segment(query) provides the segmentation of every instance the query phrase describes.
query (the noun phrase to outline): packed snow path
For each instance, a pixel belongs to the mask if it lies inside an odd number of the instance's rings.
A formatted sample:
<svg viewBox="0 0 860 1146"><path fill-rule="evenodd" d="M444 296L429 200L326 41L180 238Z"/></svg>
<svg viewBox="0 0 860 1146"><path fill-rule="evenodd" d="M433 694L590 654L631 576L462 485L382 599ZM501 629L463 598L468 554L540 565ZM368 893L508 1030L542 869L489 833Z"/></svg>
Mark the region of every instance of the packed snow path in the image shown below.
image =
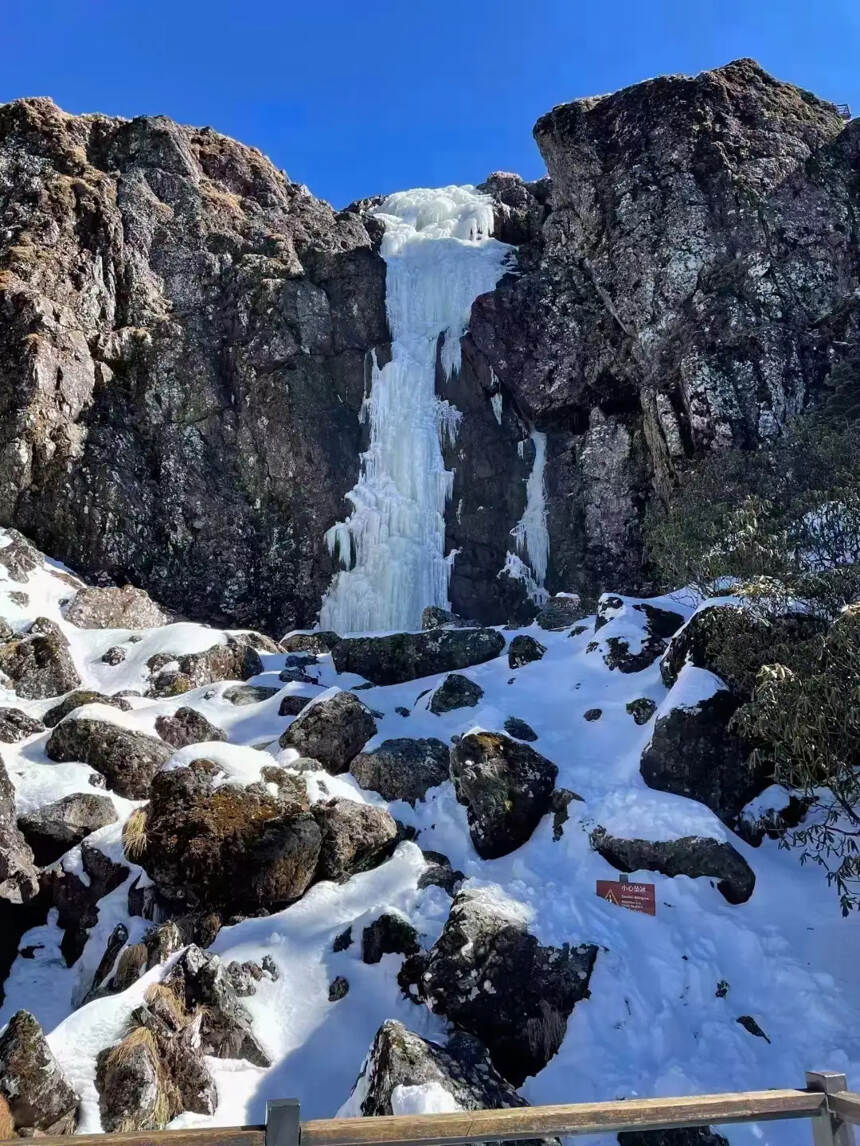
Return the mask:
<svg viewBox="0 0 860 1146"><path fill-rule="evenodd" d="M386 226L381 251L386 263L386 305L392 340L390 361L380 368L374 356L371 391L364 412L369 418L371 444L362 458L360 478L348 497L354 507L347 521L335 525L326 535L330 551L337 552L345 568L335 576L321 609L320 627L343 633L418 628L425 605L447 606L451 557L444 552L446 502L451 493L453 474L445 469L441 446L443 435L455 435L460 413L436 395L437 346L441 337L441 365L446 378L460 366L460 344L475 297L494 288L512 248L492 238L493 210L492 200L469 186L395 192L373 211Z"/></svg>
<svg viewBox="0 0 860 1146"><path fill-rule="evenodd" d="M402 997L396 979L402 957L388 954L375 966L362 962L359 943L335 952L334 939L349 925L356 936L386 908L405 913L429 947L443 928L452 901L439 886L418 887L425 865L420 848L443 852L471 887L515 901L541 943L596 943L600 948L587 999L575 1006L559 1053L521 1091L532 1102L569 1102L802 1085L806 1068L844 1071L852 1088L860 1086L859 984L855 963L860 919L841 920L837 899L819 873L768 839L756 850L735 836L701 803L646 788L638 764L654 724L636 725L626 705L643 696L659 704L656 716L677 704L691 705L714 691L715 677L690 667L668 694L655 663L632 675L610 670L604 659L607 639L619 636L638 648L642 615L626 600L598 633L588 617L572 633L524 629L547 647L544 658L512 671L505 655L463 672L484 691L477 706L434 715L427 694L445 674L356 693L381 716L370 748L394 736L449 738L475 728L499 730L510 715L527 721L538 735L535 748L559 766L558 784L579 794L559 840L547 815L526 844L499 860L479 859L450 781L429 790L425 802L387 804L395 816L421 833L380 866L341 883L319 882L287 910L223 927L212 948L226 961L272 957L281 975L244 1001L273 1064L268 1070L238 1060L206 1059L219 1091L215 1119L183 1114L173 1125L260 1123L266 1099L296 1095L307 1118L332 1116L347 1100L380 1023L394 1017L419 1034L445 1042L445 1021ZM146 874L130 861L127 881L99 901L99 915L80 960L66 967L55 917L26 934L8 980L0 1025L21 1007L37 1016L67 1077L83 1098L80 1132L101 1128L94 1079L96 1053L121 1038L148 985L166 975L167 964L157 966L124 992L79 1005L116 923L124 923L135 943L152 924L128 911L129 885ZM179 749L174 764L205 755L241 785L259 780L261 766L291 761L276 739L290 721L278 712L285 697L359 685L359 677L336 673L327 655L310 668L318 685L279 681L284 654L262 653L265 672L248 682L279 690L259 703L233 705L226 680L165 699L129 695L130 711L101 710L99 717L152 733L158 716L189 705L227 732L228 741ZM150 657L206 649L223 635L199 625L177 624L139 631L76 628L64 619L63 604L75 592L50 563L32 571L24 583L4 578L0 548L0 614L20 633L38 616L53 618L65 633L83 686L110 692L146 689ZM590 848L588 832L597 823L619 836L667 840L692 833L730 841L755 870L756 887L748 903L727 904L709 879L640 874L657 887L655 918L617 908L595 896L595 879L615 879L615 870ZM92 769L81 763L56 764L46 757L44 732L2 747L3 760L17 791L18 813L31 811L71 792L91 792ZM724 1129L734 1146L808 1146L808 1123L778 1122ZM386 807L380 795L359 788L350 774L302 773L313 802L336 795ZM89 843L119 860L121 825L136 803L113 796L120 820L89 837ZM38 717L57 700L24 700L9 689L0 700ZM329 984L340 975L351 984L345 999L329 1001ZM771 1040L752 1036L736 1020L752 1015ZM118 666L100 659L115 645L128 650ZM80 847L58 861L68 870L80 870ZM682 613L683 602L654 601ZM602 710L599 720L583 718L594 707Z"/></svg>

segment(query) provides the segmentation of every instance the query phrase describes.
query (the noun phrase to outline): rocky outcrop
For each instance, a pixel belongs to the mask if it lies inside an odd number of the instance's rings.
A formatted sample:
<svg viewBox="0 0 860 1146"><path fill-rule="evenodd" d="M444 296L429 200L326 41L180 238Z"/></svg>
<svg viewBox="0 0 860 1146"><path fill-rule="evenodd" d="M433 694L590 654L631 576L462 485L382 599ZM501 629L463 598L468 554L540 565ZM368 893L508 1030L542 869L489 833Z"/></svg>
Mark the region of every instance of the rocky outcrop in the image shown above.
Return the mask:
<svg viewBox="0 0 860 1146"><path fill-rule="evenodd" d="M155 604L146 592L129 585L121 587L89 587L79 590L65 612L65 619L79 628L90 629L145 629L170 623L171 617Z"/></svg>
<svg viewBox="0 0 860 1146"><path fill-rule="evenodd" d="M117 696L109 696L93 690L85 689L76 689L70 693L58 704L50 708L43 717L44 724L48 727L54 727L67 715L75 709L88 704L104 704L122 711L128 711L131 707L125 698Z"/></svg>
<svg viewBox="0 0 860 1146"><path fill-rule="evenodd" d="M18 825L31 848L37 863L41 866L50 864L94 831L115 822L118 817L112 800L108 796L91 793L73 793L38 809L19 818Z"/></svg>
<svg viewBox="0 0 860 1146"><path fill-rule="evenodd" d="M81 683L69 650L68 642L59 626L46 618L38 618L28 636L0 645L0 672L9 678L16 693L25 699L41 699L61 694L75 688Z"/></svg>
<svg viewBox="0 0 860 1146"><path fill-rule="evenodd" d="M391 854L398 838L398 824L385 809L343 798L335 798L311 808L319 828L320 837L319 860L317 874L320 879L342 880L357 872L375 867Z"/></svg>
<svg viewBox="0 0 860 1146"><path fill-rule="evenodd" d="M389 685L479 664L498 656L504 650L505 642L501 634L492 629L449 629L442 628L418 633L399 633L381 637L360 637L343 639L333 648L332 657L337 672L353 672L378 685Z"/></svg>
<svg viewBox="0 0 860 1146"><path fill-rule="evenodd" d="M303 709L280 737L280 747L296 749L301 756L317 760L331 773L341 773L347 770L351 761L377 731L375 721L370 711L350 691L340 691Z"/></svg>
<svg viewBox="0 0 860 1146"><path fill-rule="evenodd" d="M477 683L458 673L450 673L432 693L429 703L429 710L437 715L465 707L475 707L483 697L483 690Z"/></svg>
<svg viewBox="0 0 860 1146"><path fill-rule="evenodd" d="M413 1087L445 1092L453 1109L473 1110L523 1106L528 1104L495 1069L479 1040L461 1032L454 1032L445 1047L422 1038L395 1020L387 1020L378 1030L356 1083L351 1101L357 1101L357 1109L350 1113L371 1116L412 1113L406 1106Z"/></svg>
<svg viewBox="0 0 860 1146"><path fill-rule="evenodd" d="M38 893L39 882L32 852L16 823L15 792L4 765L0 759L0 900L10 904L25 904Z"/></svg>
<svg viewBox="0 0 860 1146"><path fill-rule="evenodd" d="M419 949L416 931L405 916L391 911L383 913L362 931L361 944L362 962L369 964L379 963L384 954L395 954L412 955L417 953Z"/></svg>
<svg viewBox="0 0 860 1146"><path fill-rule="evenodd" d="M223 642L201 652L178 657L176 667L159 666L155 671L150 689L151 696L172 696L218 681L245 680L265 671L258 650L277 651L277 647L261 634L243 634L236 636L227 635Z"/></svg>
<svg viewBox="0 0 860 1146"><path fill-rule="evenodd" d="M153 781L136 859L142 864L165 900L189 910L218 909L241 914L278 910L300 897L313 879L320 851L320 830L304 804L270 795L267 791L213 782L218 770L204 759L189 766L159 773Z"/></svg>
<svg viewBox="0 0 860 1146"><path fill-rule="evenodd" d="M372 752L361 753L352 760L348 770L361 787L375 791L388 800L404 800L414 805L416 801L423 800L428 790L446 781L449 776L449 750L443 741L434 738L424 739L399 738L385 741Z"/></svg>
<svg viewBox="0 0 860 1146"><path fill-rule="evenodd" d="M515 1086L520 1086L526 1077L542 1069L559 1048L564 1037L568 1017L576 1002L588 996L588 984L598 949L590 945L558 948L541 945L528 931L516 904L482 890L460 892L456 897L441 936L428 953L409 959L400 974L401 983L413 996L426 1000L433 1011L446 1017L458 1027L480 1038L487 1045L495 1068Z"/></svg>
<svg viewBox="0 0 860 1146"><path fill-rule="evenodd" d="M157 717L155 721L156 730L161 738L176 749L195 743L226 740L226 733L206 719L202 714L190 707L180 707L172 714Z"/></svg>
<svg viewBox="0 0 860 1146"><path fill-rule="evenodd" d="M526 744L495 733L478 732L465 735L451 748L451 772L458 801L466 806L471 839L478 853L484 859L497 858L513 851L528 840L543 815L550 810L557 769L555 765Z"/></svg>
<svg viewBox="0 0 860 1146"><path fill-rule="evenodd" d="M613 836L599 828L591 833L591 843L595 850L619 871L630 873L639 870L652 870L671 877L683 875L693 878L710 877L718 880L717 888L729 903L736 904L746 902L752 894L755 886L755 876L749 865L736 849L729 844L712 839L692 836L665 841L653 841L641 839L625 839Z"/></svg>
<svg viewBox="0 0 860 1146"><path fill-rule="evenodd" d="M129 874L129 868L124 864L115 862L85 839L80 846L80 860L69 865L69 871L63 865L63 861L55 868L48 869L43 875L42 881L44 896L49 906L57 909L59 926L65 931L60 948L68 966L73 965L80 956L86 943L89 930L98 922L99 914L98 904L103 897L120 886Z"/></svg>
<svg viewBox="0 0 860 1146"><path fill-rule="evenodd" d="M205 128L184 128L163 117L124 119L67 116L48 100L31 98L0 107L0 390L5 395L0 430L0 519L16 523L42 547L83 572L141 585L163 604L190 616L282 631L311 623L333 569L322 535L341 516L343 496L356 479L363 432L359 419L369 350L385 344L384 265L375 250L379 227L355 211L336 213L256 152Z"/></svg>
<svg viewBox="0 0 860 1146"><path fill-rule="evenodd" d="M22 1136L72 1134L76 1126L79 1098L67 1081L48 1045L38 1021L28 1011L17 1011L0 1037L0 1095L6 1102L15 1131Z"/></svg>
<svg viewBox="0 0 860 1146"><path fill-rule="evenodd" d="M842 120L833 105L771 77L749 59L694 76L662 76L608 95L562 104L538 120L534 133L551 178L550 210L537 235L520 246L518 271L474 304L464 356L478 360L500 384L503 396L547 434L546 486L550 548L549 589L642 586L640 516L649 499L668 490L688 457L729 445L754 446L817 395L834 363L857 352L858 308L852 297L857 278L857 188L853 173L860 150L860 124Z"/></svg>
<svg viewBox="0 0 860 1146"><path fill-rule="evenodd" d="M30 716L19 709L10 707L0 707L0 741L7 743L14 743L45 730L45 724L40 720Z"/></svg>
<svg viewBox="0 0 860 1146"><path fill-rule="evenodd" d="M508 649L508 662L511 669L522 667L526 664L542 659L546 651L545 647L532 637L521 633L512 639Z"/></svg>
<svg viewBox="0 0 860 1146"><path fill-rule="evenodd" d="M173 748L158 738L110 723L106 720L82 715L78 717L68 716L56 725L44 748L49 759L59 762L78 761L88 764L105 777L110 788L118 794L131 799L143 799L147 796L150 783L158 769L173 755Z"/></svg>
<svg viewBox="0 0 860 1146"><path fill-rule="evenodd" d="M643 752L640 767L642 777L650 787L688 797L706 804L730 827L736 826L744 806L767 787L772 779L762 767L752 767L747 763L751 748L728 729L729 722L740 702L727 690L719 689L713 695L690 706L678 706L657 718L650 741Z"/></svg>

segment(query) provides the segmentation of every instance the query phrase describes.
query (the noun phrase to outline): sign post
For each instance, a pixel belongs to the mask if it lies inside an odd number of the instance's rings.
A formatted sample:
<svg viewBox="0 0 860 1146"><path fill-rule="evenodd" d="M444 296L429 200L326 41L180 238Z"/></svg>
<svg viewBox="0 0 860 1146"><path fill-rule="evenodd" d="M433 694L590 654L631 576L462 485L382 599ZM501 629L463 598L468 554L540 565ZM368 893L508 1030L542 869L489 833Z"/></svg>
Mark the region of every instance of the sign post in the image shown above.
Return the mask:
<svg viewBox="0 0 860 1146"><path fill-rule="evenodd" d="M655 885L637 882L630 883L627 876L620 876L617 881L601 880L596 880L596 894L600 897L615 905L652 916L656 915Z"/></svg>

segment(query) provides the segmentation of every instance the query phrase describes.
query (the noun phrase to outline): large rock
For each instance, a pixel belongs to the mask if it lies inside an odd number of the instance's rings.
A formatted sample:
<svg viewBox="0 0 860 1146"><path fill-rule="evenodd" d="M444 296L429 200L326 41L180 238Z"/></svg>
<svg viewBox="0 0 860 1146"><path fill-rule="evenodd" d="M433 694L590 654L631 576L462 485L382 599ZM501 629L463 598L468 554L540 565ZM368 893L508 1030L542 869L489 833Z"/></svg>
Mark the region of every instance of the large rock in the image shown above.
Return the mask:
<svg viewBox="0 0 860 1146"><path fill-rule="evenodd" d="M264 668L258 649L266 651L277 651L276 645L269 645L268 639L259 634L242 634L238 636L226 636L225 641L198 653L184 655L177 658L177 667L157 669L149 691L154 697L173 696L217 681L246 680L263 672Z"/></svg>
<svg viewBox="0 0 860 1146"><path fill-rule="evenodd" d="M149 1030L138 1027L114 1046L102 1049L97 1056L95 1085L99 1095L99 1109L103 1130L107 1133L127 1133L154 1129L160 1131L177 1112L171 1101L169 1084L162 1066L155 1038Z"/></svg>
<svg viewBox="0 0 860 1146"><path fill-rule="evenodd" d="M68 642L58 625L44 618L39 618L36 623L38 630L25 637L0 645L0 672L10 678L17 694L27 699L40 699L64 693L77 687L81 682L69 650Z"/></svg>
<svg viewBox="0 0 860 1146"><path fill-rule="evenodd" d="M564 1037L568 1017L577 1001L588 996L588 984L598 949L591 945L559 948L541 945L528 931L519 905L481 889L457 894L441 936L430 951L407 962L400 977L403 986L456 1026L480 1038L488 1047L495 1068L515 1086L520 1086L526 1077L541 1070L557 1051Z"/></svg>
<svg viewBox="0 0 860 1146"><path fill-rule="evenodd" d="M170 622L170 616L157 606L145 591L129 585L121 587L86 587L77 593L65 613L66 620L80 628L87 629L144 629L160 626Z"/></svg>
<svg viewBox="0 0 860 1146"><path fill-rule="evenodd" d="M57 909L58 925L64 930L61 951L68 966L72 966L82 954L90 930L99 920L99 901L122 884L129 875L130 867L115 861L84 839L80 846L80 861L71 863L67 871L62 862L55 868L50 868L43 873L42 884L45 900L49 906Z"/></svg>
<svg viewBox="0 0 860 1146"><path fill-rule="evenodd" d="M36 861L41 867L50 864L94 831L116 821L118 817L113 802L108 796L91 793L73 793L20 817L18 824L33 852Z"/></svg>
<svg viewBox="0 0 860 1146"><path fill-rule="evenodd" d="M385 809L343 798L335 798L311 808L321 835L317 876L322 879L339 880L376 866L390 855L398 838L398 824Z"/></svg>
<svg viewBox="0 0 860 1146"><path fill-rule="evenodd" d="M301 711L281 736L279 742L282 747L295 749L304 757L316 758L329 772L338 773L346 771L351 761L376 732L376 724L369 710L351 692L341 691L317 702Z"/></svg>
<svg viewBox="0 0 860 1146"><path fill-rule="evenodd" d="M474 707L479 703L484 694L483 689L475 682L460 673L450 673L433 692L429 704L429 710L437 715L465 707Z"/></svg>
<svg viewBox="0 0 860 1146"><path fill-rule="evenodd" d="M29 1012L21 1010L13 1015L0 1039L0 1095L6 1102L16 1131L22 1136L45 1134L72 1134L75 1128L79 1098L67 1081L48 1045L38 1021Z"/></svg>
<svg viewBox="0 0 860 1146"><path fill-rule="evenodd" d="M718 880L717 888L729 903L738 904L749 900L755 886L755 875L747 862L731 844L704 837L690 836L667 841L652 841L641 839L626 839L612 836L600 828L592 832L591 841L596 851L619 871L628 873L640 870L652 870L671 877L683 875L693 878L710 877Z"/></svg>
<svg viewBox="0 0 860 1146"><path fill-rule="evenodd" d="M385 741L372 752L361 753L352 760L348 770L362 788L374 790L388 800L405 800L414 805L416 801L423 800L429 788L437 786L449 778L449 750L445 743L437 739L421 739L399 738Z"/></svg>
<svg viewBox="0 0 860 1146"><path fill-rule="evenodd" d="M173 754L173 748L158 738L110 723L106 720L83 715L78 717L68 716L56 725L44 748L49 759L59 762L79 761L87 764L106 778L109 787L118 794L130 799L145 799L154 775Z"/></svg>
<svg viewBox="0 0 860 1146"><path fill-rule="evenodd" d="M165 605L193 618L280 631L311 624L334 568L323 535L341 513L344 494L355 484L364 431L359 421L369 351L389 340L384 299L385 266L376 249L382 227L357 211L336 212L272 165L261 153L204 128L182 127L161 116L130 119L68 116L45 98L8 103L0 111L0 267L0 389L6 397L0 424L0 514L75 569L141 585Z"/></svg>
<svg viewBox="0 0 860 1146"><path fill-rule="evenodd" d="M21 905L30 901L39 893L39 879L32 852L16 823L15 791L4 765L0 759L0 900L13 905Z"/></svg>
<svg viewBox="0 0 860 1146"><path fill-rule="evenodd" d="M217 783L217 769L208 761L195 761L193 765L159 773L152 784L138 859L166 900L189 910L220 908L237 914L278 910L302 896L314 876L320 851L320 828L299 802L270 795L264 787L247 788Z"/></svg>
<svg viewBox="0 0 860 1146"><path fill-rule="evenodd" d="M506 399L546 432L546 503L551 555L546 585L589 592L606 583L633 588L643 582L641 515L654 495L668 493L689 458L728 445L753 446L767 439L820 390L833 364L857 354L857 308L842 305L854 287L858 190L853 176L860 146L860 126L842 121L833 105L771 77L749 59L697 75L659 77L613 93L559 105L537 122L534 134L551 179L550 211L537 236L520 247L518 272L475 301L463 350L464 360L479 359Z"/></svg>
<svg viewBox="0 0 860 1146"><path fill-rule="evenodd" d="M173 714L158 716L155 721L156 730L160 737L175 748L180 748L190 744L211 741L223 741L227 739L225 732L208 721L201 713L190 707L180 707Z"/></svg>
<svg viewBox="0 0 860 1146"><path fill-rule="evenodd" d="M545 603L536 617L536 622L540 628L549 631L560 631L571 627L578 621L587 616L588 612L578 595L563 593L555 596Z"/></svg>
<svg viewBox="0 0 860 1146"><path fill-rule="evenodd" d="M529 663L542 659L546 651L545 647L532 637L525 634L520 634L513 638L508 649L508 662L511 669L519 668Z"/></svg>
<svg viewBox="0 0 860 1146"><path fill-rule="evenodd" d="M720 689L711 696L691 706L677 706L656 720L651 739L642 754L640 769L643 778L650 787L691 798L707 805L730 827L737 826L742 808L768 786L772 779L764 769L752 767L748 762L750 747L731 732L728 725L740 702L728 690Z"/></svg>
<svg viewBox="0 0 860 1146"><path fill-rule="evenodd" d="M117 696L109 696L93 690L85 689L77 689L70 693L58 704L50 708L42 718L46 727L54 727L67 715L75 709L93 703L104 704L122 711L128 711L131 707L129 703L125 698Z"/></svg>
<svg viewBox="0 0 860 1146"><path fill-rule="evenodd" d="M185 1012L201 1011L200 1042L204 1053L227 1059L244 1059L259 1067L271 1066L271 1061L254 1034L250 1014L240 1000L230 971L218 956L204 951L193 943L184 951L167 976L166 985L180 1001Z"/></svg>
<svg viewBox="0 0 860 1146"><path fill-rule="evenodd" d="M331 650L336 671L356 673L377 685L389 685L482 663L500 655L506 644L501 634L492 629L458 629L439 628L419 633L401 633L378 637L362 637L344 638Z"/></svg>
<svg viewBox="0 0 860 1146"><path fill-rule="evenodd" d="M18 708L6 707L0 707L0 741L7 743L14 743L45 730L45 724L40 720L30 716Z"/></svg>
<svg viewBox="0 0 860 1146"><path fill-rule="evenodd" d="M527 745L500 734L481 732L467 734L452 746L450 756L451 772L458 801L466 806L470 833L474 845L482 859L496 858L510 853L527 841L543 815L550 810L557 772L556 766Z"/></svg>
<svg viewBox="0 0 860 1146"><path fill-rule="evenodd" d="M428 1101L445 1101L449 1109L476 1110L524 1106L528 1104L494 1068L485 1048L479 1040L462 1032L454 1032L445 1047L420 1037L396 1020L388 1019L378 1030L347 1105L350 1114L368 1116L417 1113L410 1102L429 1092Z"/></svg>

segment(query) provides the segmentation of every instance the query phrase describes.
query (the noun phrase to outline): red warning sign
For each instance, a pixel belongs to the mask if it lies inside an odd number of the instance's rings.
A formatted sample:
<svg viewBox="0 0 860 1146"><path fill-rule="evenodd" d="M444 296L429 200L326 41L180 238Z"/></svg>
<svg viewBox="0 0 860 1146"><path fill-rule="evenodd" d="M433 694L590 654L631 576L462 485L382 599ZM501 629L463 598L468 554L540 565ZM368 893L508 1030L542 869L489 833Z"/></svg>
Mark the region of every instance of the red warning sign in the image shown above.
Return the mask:
<svg viewBox="0 0 860 1146"><path fill-rule="evenodd" d="M611 903L639 912L654 916L656 912L655 897L655 884L600 880L596 880L596 894Z"/></svg>

